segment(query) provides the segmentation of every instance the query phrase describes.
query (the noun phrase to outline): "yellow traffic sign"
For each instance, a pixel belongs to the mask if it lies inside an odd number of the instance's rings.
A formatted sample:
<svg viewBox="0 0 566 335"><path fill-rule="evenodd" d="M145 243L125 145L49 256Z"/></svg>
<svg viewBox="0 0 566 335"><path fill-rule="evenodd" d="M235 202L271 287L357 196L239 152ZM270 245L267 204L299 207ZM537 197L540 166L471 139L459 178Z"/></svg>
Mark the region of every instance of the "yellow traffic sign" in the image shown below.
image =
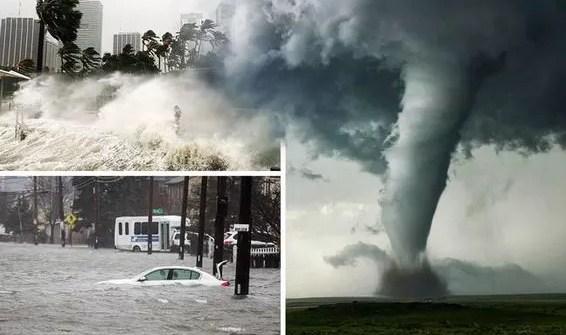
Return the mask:
<svg viewBox="0 0 566 335"><path fill-rule="evenodd" d="M71 213L66 216L65 221L68 225L73 226L74 226L77 220L77 217L73 214Z"/></svg>

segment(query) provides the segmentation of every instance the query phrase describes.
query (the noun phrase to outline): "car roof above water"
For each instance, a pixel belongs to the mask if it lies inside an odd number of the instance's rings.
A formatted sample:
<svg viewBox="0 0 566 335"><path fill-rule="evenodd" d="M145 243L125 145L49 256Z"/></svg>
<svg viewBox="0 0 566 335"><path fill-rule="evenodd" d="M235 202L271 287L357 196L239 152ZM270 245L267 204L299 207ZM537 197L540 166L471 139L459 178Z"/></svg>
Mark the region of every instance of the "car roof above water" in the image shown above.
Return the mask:
<svg viewBox="0 0 566 335"><path fill-rule="evenodd" d="M160 270L171 269L175 269L190 270L199 272L203 272L203 271L197 268L192 267L188 267L184 266L172 265L174 266L163 266L155 267L145 271L146 273L149 272Z"/></svg>

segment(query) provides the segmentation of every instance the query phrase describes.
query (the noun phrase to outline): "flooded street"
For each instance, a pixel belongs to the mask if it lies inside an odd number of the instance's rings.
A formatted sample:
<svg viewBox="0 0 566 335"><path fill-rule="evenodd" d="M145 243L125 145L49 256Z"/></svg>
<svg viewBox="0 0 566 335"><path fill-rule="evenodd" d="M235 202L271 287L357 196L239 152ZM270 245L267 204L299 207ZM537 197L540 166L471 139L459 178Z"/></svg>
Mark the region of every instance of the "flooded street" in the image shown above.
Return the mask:
<svg viewBox="0 0 566 335"><path fill-rule="evenodd" d="M157 266L172 265L195 266L195 257L187 256L184 261L179 261L176 253L155 253L151 255L106 249L93 250L82 246L61 248L57 245L40 245L0 243L0 334L135 334L278 334L280 327L280 271L271 269L250 269L250 295L243 299L235 299L233 283L235 264L228 264L224 269L224 278L231 281L232 286L215 288L178 286L138 287L96 285L103 280L129 278L145 270ZM212 261L206 258L203 270L212 273Z"/></svg>

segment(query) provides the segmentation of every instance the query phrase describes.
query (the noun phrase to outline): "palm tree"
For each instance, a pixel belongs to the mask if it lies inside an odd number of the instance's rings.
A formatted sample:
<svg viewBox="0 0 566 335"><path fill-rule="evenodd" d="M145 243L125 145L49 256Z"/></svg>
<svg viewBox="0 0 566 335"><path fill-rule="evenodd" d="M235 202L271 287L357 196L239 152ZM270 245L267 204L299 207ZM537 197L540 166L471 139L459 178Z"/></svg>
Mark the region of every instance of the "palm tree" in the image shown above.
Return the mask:
<svg viewBox="0 0 566 335"><path fill-rule="evenodd" d="M102 71L106 73L110 73L118 71L126 73L140 74L153 73L159 72L159 69L156 67L154 59L150 56L148 52L142 51L135 53L131 45L127 44L123 49L121 54L115 55L105 54L102 60Z"/></svg>
<svg viewBox="0 0 566 335"><path fill-rule="evenodd" d="M176 37L176 39L171 42L171 54L172 58L169 62L169 66L174 66L180 69L183 69L188 66L191 67L197 66L200 58L201 48L203 43L209 43L213 50L227 43L228 40L224 34L216 30L217 25L212 20L206 19L199 25L192 23L183 25Z"/></svg>
<svg viewBox="0 0 566 335"><path fill-rule="evenodd" d="M37 72L42 73L45 29L56 39L62 42L64 45L75 41L77 37L77 31L80 26L80 22L83 14L75 9L80 0L37 0L36 11L40 21L39 41L38 45Z"/></svg>
<svg viewBox="0 0 566 335"><path fill-rule="evenodd" d="M90 47L84 50L83 49L80 60L82 65L81 73L84 75L89 73L96 69L98 69L101 65L101 59L99 53L92 47Z"/></svg>
<svg viewBox="0 0 566 335"><path fill-rule="evenodd" d="M146 51L151 53L152 49L151 47L155 46L155 42L157 42L157 35L153 30L149 30L143 34L142 38L142 42L144 46Z"/></svg>
<svg viewBox="0 0 566 335"><path fill-rule="evenodd" d="M15 67L18 72L28 75L34 71L35 65L34 61L31 59L25 59L21 61Z"/></svg>
<svg viewBox="0 0 566 335"><path fill-rule="evenodd" d="M59 49L58 53L61 59L61 71L67 74L72 77L76 75L80 68L81 59L82 55L80 48L75 44L71 42L65 44L61 49Z"/></svg>
<svg viewBox="0 0 566 335"><path fill-rule="evenodd" d="M174 38L172 34L168 32L166 32L162 37L162 45L160 50L160 54L164 57L164 62L165 72L168 72L168 58L171 50L171 46L173 42Z"/></svg>

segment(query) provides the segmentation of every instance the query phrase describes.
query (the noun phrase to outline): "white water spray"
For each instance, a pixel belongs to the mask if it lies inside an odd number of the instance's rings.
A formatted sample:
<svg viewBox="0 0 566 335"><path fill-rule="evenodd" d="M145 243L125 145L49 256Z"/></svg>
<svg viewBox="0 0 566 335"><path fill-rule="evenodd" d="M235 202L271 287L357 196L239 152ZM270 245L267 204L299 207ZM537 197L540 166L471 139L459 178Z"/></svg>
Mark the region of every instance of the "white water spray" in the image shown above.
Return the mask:
<svg viewBox="0 0 566 335"><path fill-rule="evenodd" d="M251 170L268 169L279 164L278 141L270 115L259 113L242 113L219 93L197 78L186 74L181 76L141 77L115 74L107 77L69 82L53 77L40 78L26 84L16 95L15 102L18 108L25 110L27 135L23 141L14 141L13 121L15 117L10 112L0 116L0 168L7 170ZM175 104L181 107L182 115L177 130L174 109Z"/></svg>

